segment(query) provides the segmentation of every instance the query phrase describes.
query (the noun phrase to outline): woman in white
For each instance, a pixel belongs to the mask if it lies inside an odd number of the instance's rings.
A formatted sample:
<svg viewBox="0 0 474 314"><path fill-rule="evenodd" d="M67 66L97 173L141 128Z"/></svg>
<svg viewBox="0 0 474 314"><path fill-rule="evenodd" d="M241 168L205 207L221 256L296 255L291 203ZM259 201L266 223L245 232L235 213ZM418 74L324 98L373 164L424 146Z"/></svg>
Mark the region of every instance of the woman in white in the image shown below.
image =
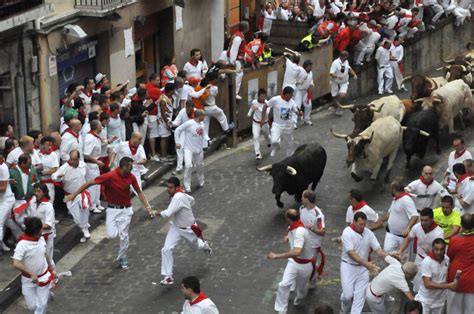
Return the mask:
<svg viewBox="0 0 474 314"><path fill-rule="evenodd" d="M252 117L253 121L252 126L252 131L254 143L254 148L257 160L262 159L260 148L260 143L259 138L262 133L267 143L267 147L271 147L269 132L268 115L270 111L266 99L266 93L264 89L260 89L257 95L257 99L253 100L250 108L248 113L248 117Z"/></svg>
<svg viewBox="0 0 474 314"><path fill-rule="evenodd" d="M13 267L21 272L22 293L25 298L25 302L28 309L36 314L41 314L45 313L54 277L54 268L50 262L50 260L46 253L46 243L42 235L43 223L38 217L29 217L25 219L25 232L20 238L15 250L13 258Z"/></svg>

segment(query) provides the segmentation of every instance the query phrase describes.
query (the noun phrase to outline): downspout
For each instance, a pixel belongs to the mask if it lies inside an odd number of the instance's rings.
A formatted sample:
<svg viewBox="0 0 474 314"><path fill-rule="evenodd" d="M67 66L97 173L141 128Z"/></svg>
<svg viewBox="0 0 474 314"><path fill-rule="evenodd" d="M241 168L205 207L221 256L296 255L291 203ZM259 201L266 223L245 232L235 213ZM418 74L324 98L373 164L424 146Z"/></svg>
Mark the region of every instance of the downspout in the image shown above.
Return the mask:
<svg viewBox="0 0 474 314"><path fill-rule="evenodd" d="M28 123L27 108L25 90L25 83L23 71L24 71L23 33L19 36L18 43L18 55L20 59L18 63L17 73L15 77L15 87L16 103L18 111L18 130L19 134L26 134L28 130Z"/></svg>
<svg viewBox="0 0 474 314"><path fill-rule="evenodd" d="M39 104L40 108L41 128L43 133L49 133L49 129L46 115L47 113L46 104L46 100L50 98L48 95L49 93L47 84L45 82L45 78L46 73L45 64L44 60L47 60L47 56L44 55L44 50L41 44L41 35L36 34L35 38L35 42L37 47L38 59L38 77L39 87L38 85L39 93Z"/></svg>

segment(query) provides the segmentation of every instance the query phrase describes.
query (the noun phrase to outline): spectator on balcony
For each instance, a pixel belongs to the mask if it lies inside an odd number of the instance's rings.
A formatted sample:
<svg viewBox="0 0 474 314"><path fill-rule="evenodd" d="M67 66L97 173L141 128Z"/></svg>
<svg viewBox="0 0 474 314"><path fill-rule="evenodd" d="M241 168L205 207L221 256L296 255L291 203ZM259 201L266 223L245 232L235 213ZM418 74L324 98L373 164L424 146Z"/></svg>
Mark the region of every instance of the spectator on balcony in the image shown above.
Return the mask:
<svg viewBox="0 0 474 314"><path fill-rule="evenodd" d="M433 29L435 28L433 24L435 24L443 14L444 11L442 6L439 4L437 0L424 0L422 1L423 5L423 10L422 12L423 16L423 20L428 27L428 28Z"/></svg>
<svg viewBox="0 0 474 314"><path fill-rule="evenodd" d="M455 26L459 27L460 26L465 22L465 20L471 17L471 13L469 7L471 6L471 11L473 8L470 1L468 0L454 0L456 5L456 7L453 11L453 15L456 17Z"/></svg>
<svg viewBox="0 0 474 314"><path fill-rule="evenodd" d="M282 20L289 20L291 16L291 11L289 8L289 4L285 1L286 2L282 2L277 10L276 16L277 14L277 19Z"/></svg>
<svg viewBox="0 0 474 314"><path fill-rule="evenodd" d="M397 9L397 13L399 17L398 27L397 32L398 30L398 37L402 40L406 38L412 38L417 32L425 30L423 21L417 17L419 14L419 8L415 7L410 11L399 8Z"/></svg>
<svg viewBox="0 0 474 314"><path fill-rule="evenodd" d="M269 3L267 3L266 8L264 14L263 26L262 31L267 34L270 35L271 31L272 23L276 18L276 14L274 10L273 4Z"/></svg>
<svg viewBox="0 0 474 314"><path fill-rule="evenodd" d="M356 36L360 36L360 33L358 30L356 31L357 26L357 22L353 20L351 20L347 22L347 26L340 31L339 32L336 37L334 41L334 47L336 54L338 54L346 50L352 46L355 41L358 41Z"/></svg>
<svg viewBox="0 0 474 314"><path fill-rule="evenodd" d="M373 54L381 37L380 30L381 26L378 24L373 20L372 19L369 23L368 28L369 31L367 36L362 38L361 41L363 41L366 46L366 49L364 54L364 58L365 62L369 62L370 61Z"/></svg>
<svg viewBox="0 0 474 314"><path fill-rule="evenodd" d="M260 58L263 54L266 44L268 40L268 34L260 32L256 34L256 38L248 43L245 47L244 61L246 66L251 66L254 70L258 67Z"/></svg>
<svg viewBox="0 0 474 314"><path fill-rule="evenodd" d="M243 69L243 64L246 44L244 34L249 31L249 23L245 21L239 22L239 30L232 35L229 46L227 51L228 63L236 67L234 68L237 70ZM236 98L238 101L242 99L239 93L242 80L243 76L243 72L236 74L235 78L236 86L235 85Z"/></svg>

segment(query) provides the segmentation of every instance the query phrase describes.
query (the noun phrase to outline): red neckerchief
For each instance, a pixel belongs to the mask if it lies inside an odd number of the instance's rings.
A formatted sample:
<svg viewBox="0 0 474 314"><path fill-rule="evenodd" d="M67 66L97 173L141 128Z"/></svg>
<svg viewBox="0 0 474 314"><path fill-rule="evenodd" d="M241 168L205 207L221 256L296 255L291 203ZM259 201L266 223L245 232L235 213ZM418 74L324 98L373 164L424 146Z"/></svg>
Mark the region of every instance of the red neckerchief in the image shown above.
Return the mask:
<svg viewBox="0 0 474 314"><path fill-rule="evenodd" d="M439 226L434 222L426 229L425 230L422 226L422 228L425 233L425 234L430 232L434 230L434 229Z"/></svg>
<svg viewBox="0 0 474 314"><path fill-rule="evenodd" d="M460 175L458 179L458 182L461 182L465 179L469 177L469 175L467 174L462 174L464 175Z"/></svg>
<svg viewBox="0 0 474 314"><path fill-rule="evenodd" d="M458 153L456 150L454 154L455 159L457 159L463 155L466 151L466 149L464 146L463 149Z"/></svg>
<svg viewBox="0 0 474 314"><path fill-rule="evenodd" d="M19 238L18 236L18 241L24 240L29 241L38 242L38 241L40 237L36 237L27 235L26 234L22 234Z"/></svg>
<svg viewBox="0 0 474 314"><path fill-rule="evenodd" d="M425 178L422 176L420 176L419 179L422 183L428 187L432 184L434 180L430 182L431 183L426 182Z"/></svg>
<svg viewBox="0 0 474 314"><path fill-rule="evenodd" d="M175 193L174 192L173 196L177 193L179 192L184 193L185 193L185 189L184 191L183 188L179 186L177 188L176 186Z"/></svg>
<svg viewBox="0 0 474 314"><path fill-rule="evenodd" d="M4 161L3 157L0 161L0 165L3 165L4 163Z"/></svg>
<svg viewBox="0 0 474 314"><path fill-rule="evenodd" d="M87 133L90 134L91 134L95 137L101 140L102 142L102 139L99 135L94 132L94 131L91 130Z"/></svg>
<svg viewBox="0 0 474 314"><path fill-rule="evenodd" d="M18 165L18 166L21 170L21 171L27 175L31 174L30 173L30 169L27 165L26 167L23 163L23 165Z"/></svg>
<svg viewBox="0 0 474 314"><path fill-rule="evenodd" d="M407 196L411 197L409 193L405 192L401 192L399 195L394 197L394 200L398 200L403 197L406 196Z"/></svg>
<svg viewBox="0 0 474 314"><path fill-rule="evenodd" d="M136 147L134 147L131 143L131 141L128 141L128 145L130 150L133 156L134 155L136 154L138 150L138 146Z"/></svg>
<svg viewBox="0 0 474 314"><path fill-rule="evenodd" d="M191 57L188 62L192 65L196 67L198 65L199 61L199 59L196 63Z"/></svg>
<svg viewBox="0 0 474 314"><path fill-rule="evenodd" d="M197 297L198 298L196 298L192 301L190 303L191 306L200 302L206 299L208 299L208 297L201 291Z"/></svg>
<svg viewBox="0 0 474 314"><path fill-rule="evenodd" d="M352 230L359 234L362 234L363 232L364 231L360 232L356 229L354 222L353 224L352 222L349 226Z"/></svg>
<svg viewBox="0 0 474 314"><path fill-rule="evenodd" d="M444 261L444 257L443 260L441 262L439 261L438 260L434 254L434 252L433 251L429 251L428 255L426 256L428 256L435 261L440 264Z"/></svg>
<svg viewBox="0 0 474 314"><path fill-rule="evenodd" d="M288 227L288 231L291 231L299 227L305 227L303 223L302 224L301 220L297 220L299 221L294 222Z"/></svg>
<svg viewBox="0 0 474 314"><path fill-rule="evenodd" d="M67 128L65 132L66 133L68 133L74 136L79 143L79 135L80 135L79 133L75 133L72 129L68 128Z"/></svg>
<svg viewBox="0 0 474 314"><path fill-rule="evenodd" d="M189 119L194 119L194 108L190 116L188 113L187 115Z"/></svg>
<svg viewBox="0 0 474 314"><path fill-rule="evenodd" d="M67 161L67 162L69 166L74 167L72 168L77 168L73 166L70 160Z"/></svg>
<svg viewBox="0 0 474 314"><path fill-rule="evenodd" d="M51 148L52 151L55 151L59 149L60 148L56 145L52 145Z"/></svg>
<svg viewBox="0 0 474 314"><path fill-rule="evenodd" d="M88 91L84 89L83 92L87 97L91 97L93 93L91 92L93 91Z"/></svg>
<svg viewBox="0 0 474 314"><path fill-rule="evenodd" d="M39 204L43 202L49 202L50 199L45 196L39 200L37 200L37 204Z"/></svg>
<svg viewBox="0 0 474 314"><path fill-rule="evenodd" d="M368 204L363 200L359 202L354 206L353 207L353 212L355 212L360 209L366 205Z"/></svg>
<svg viewBox="0 0 474 314"><path fill-rule="evenodd" d="M53 151L51 147L50 149L46 151L42 150L39 152L44 155L48 155L52 153Z"/></svg>
<svg viewBox="0 0 474 314"><path fill-rule="evenodd" d="M35 144L34 145L34 149L38 150L39 148L40 150L40 146Z"/></svg>

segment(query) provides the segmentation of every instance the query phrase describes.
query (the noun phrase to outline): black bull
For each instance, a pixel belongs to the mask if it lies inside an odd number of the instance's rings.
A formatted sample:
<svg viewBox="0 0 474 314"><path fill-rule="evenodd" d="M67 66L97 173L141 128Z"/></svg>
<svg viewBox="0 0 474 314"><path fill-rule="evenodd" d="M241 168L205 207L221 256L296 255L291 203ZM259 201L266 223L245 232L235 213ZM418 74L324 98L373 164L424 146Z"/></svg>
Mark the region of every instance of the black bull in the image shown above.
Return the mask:
<svg viewBox="0 0 474 314"><path fill-rule="evenodd" d="M307 189L309 184L312 184L310 188L314 191L323 174L327 158L326 152L323 147L316 143L302 145L298 147L293 155L278 163L271 165L258 168L261 171L269 171L273 178L273 187L272 192L275 196L278 207L282 208L285 205L280 201L281 193L286 192L290 195L295 195L296 202L300 202L303 191Z"/></svg>

